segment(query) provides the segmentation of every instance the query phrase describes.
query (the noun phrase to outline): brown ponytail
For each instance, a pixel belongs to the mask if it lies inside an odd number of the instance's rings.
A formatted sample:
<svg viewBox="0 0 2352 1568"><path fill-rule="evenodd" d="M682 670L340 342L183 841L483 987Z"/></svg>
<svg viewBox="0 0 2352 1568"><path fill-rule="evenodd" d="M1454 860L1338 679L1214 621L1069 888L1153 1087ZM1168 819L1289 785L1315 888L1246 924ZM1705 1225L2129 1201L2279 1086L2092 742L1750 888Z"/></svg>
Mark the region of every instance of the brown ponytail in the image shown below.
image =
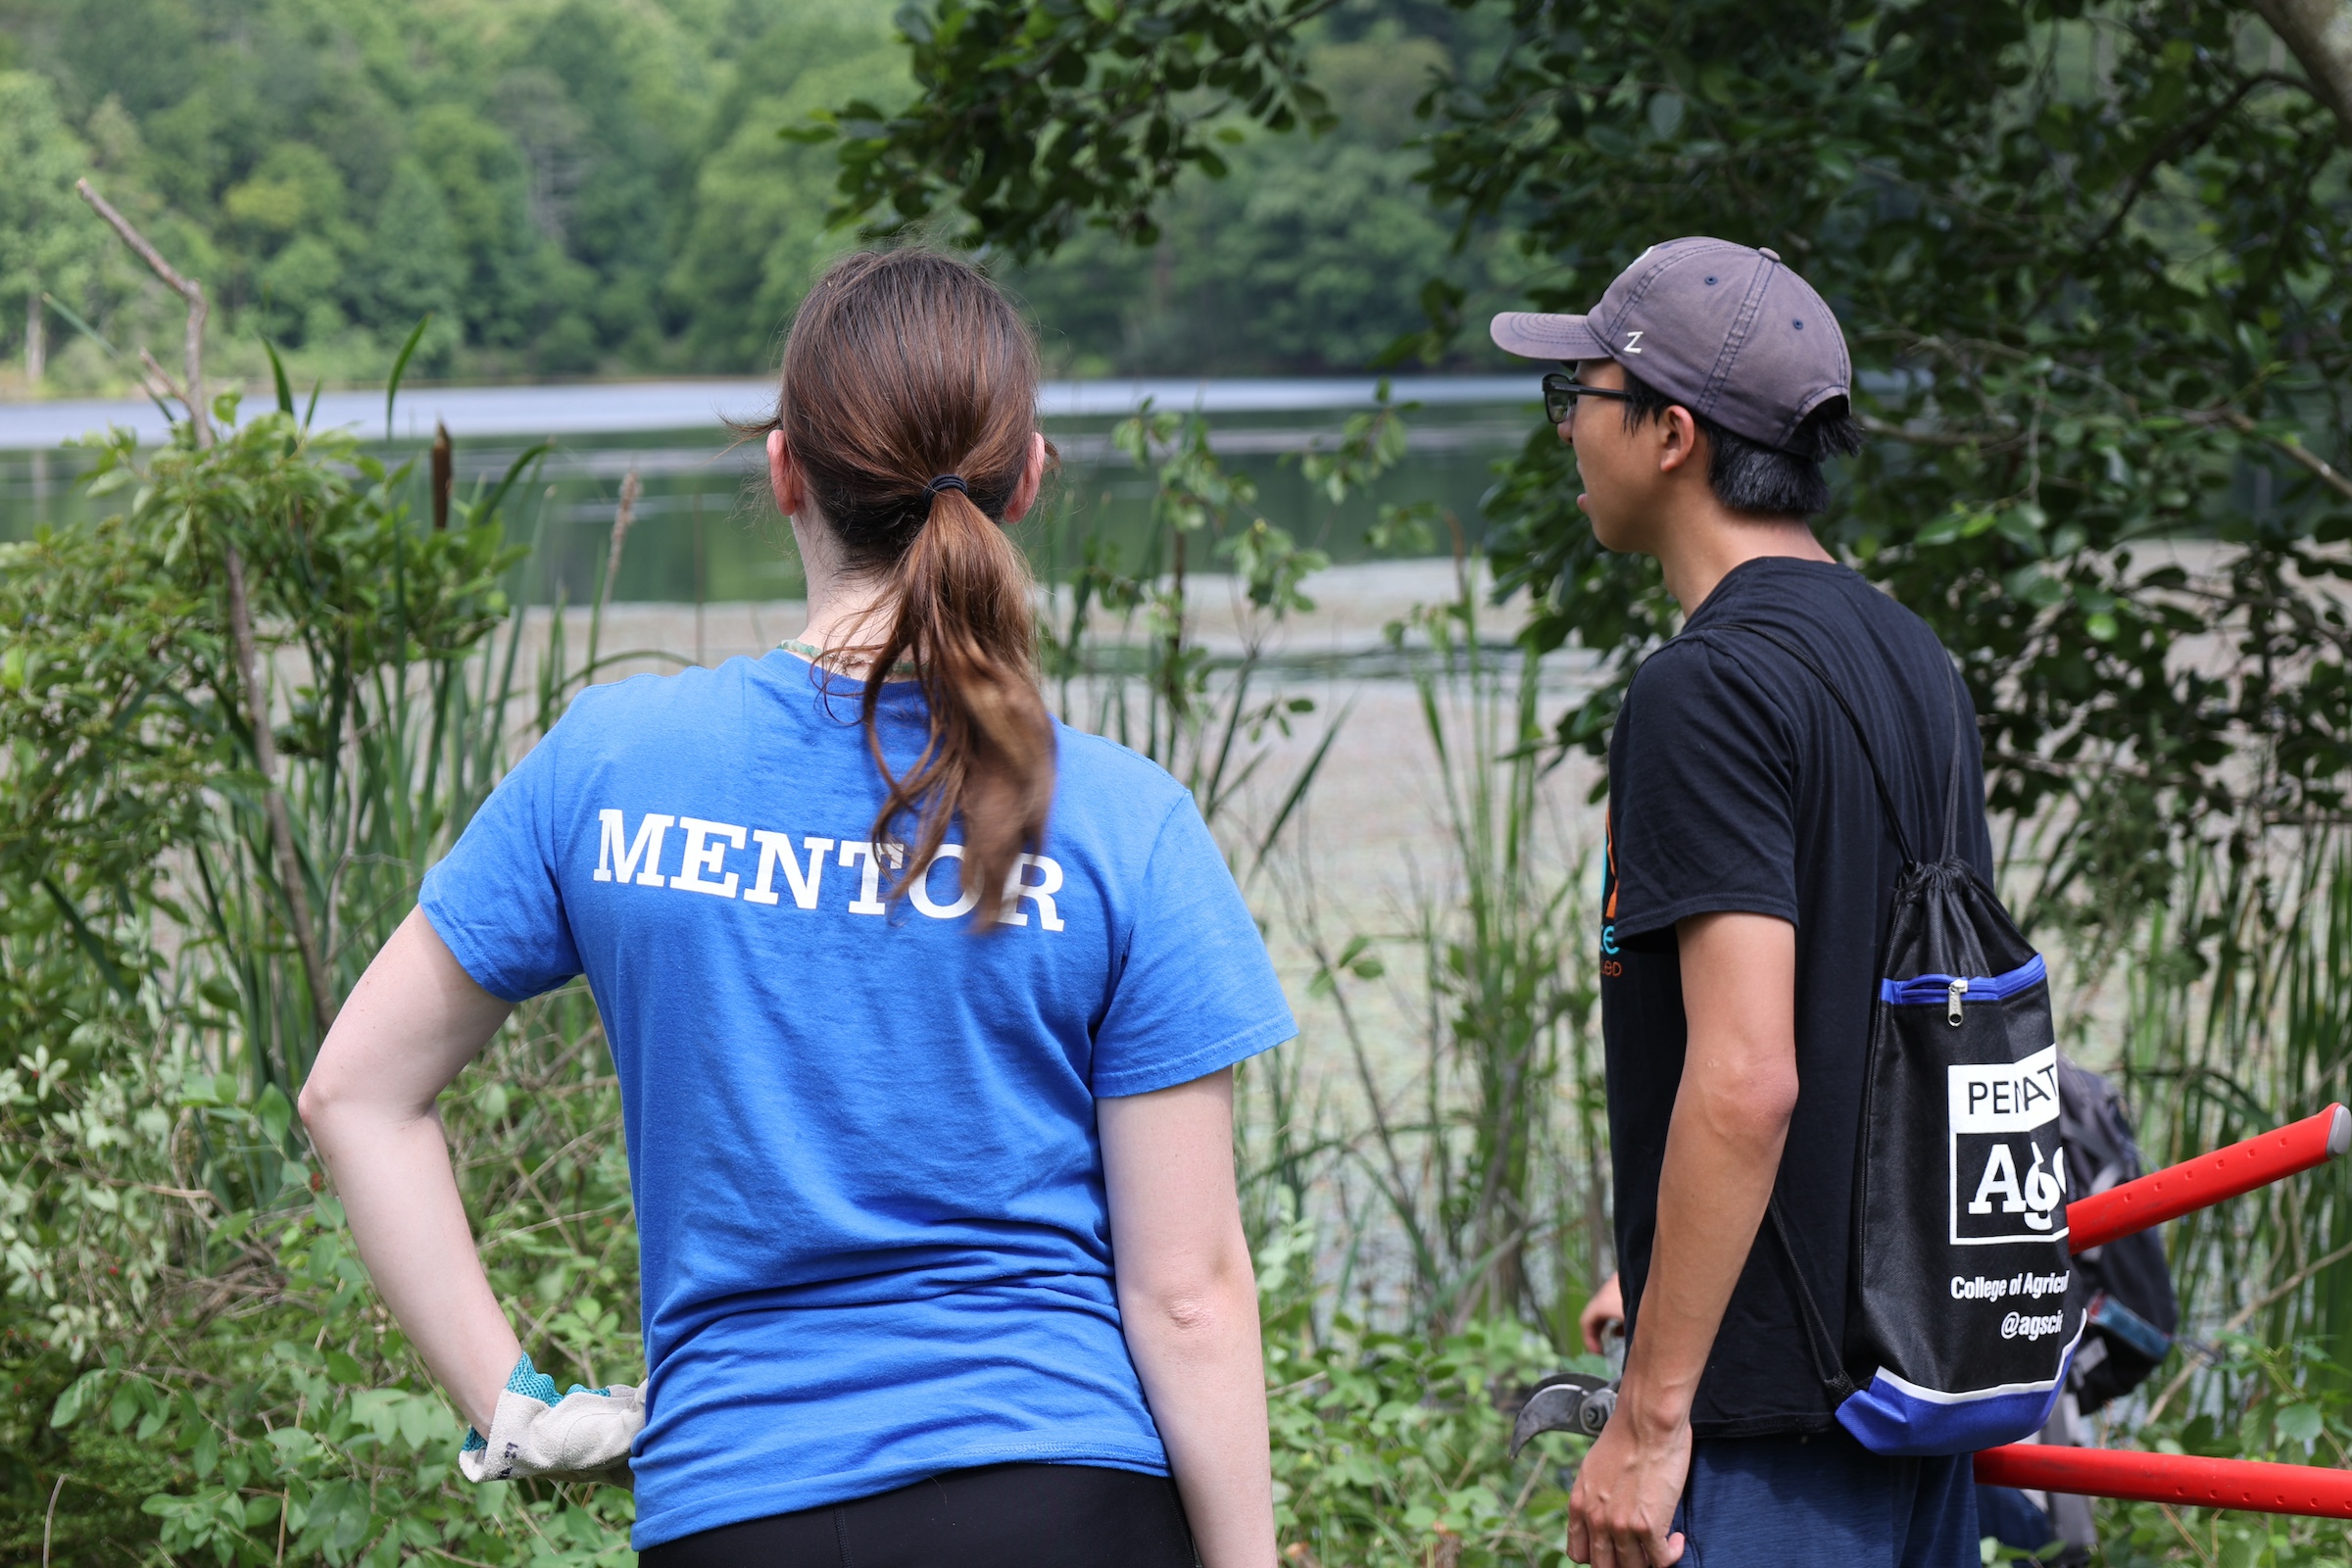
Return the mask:
<svg viewBox="0 0 2352 1568"><path fill-rule="evenodd" d="M1053 729L1038 688L1030 569L1000 522L1022 477L1034 435L1038 365L1033 339L1013 305L974 267L931 252L907 250L853 255L831 267L805 300L786 342L777 421L807 476L810 498L853 569L884 579L875 637L859 637L868 667L859 719L889 793L870 834L876 844L906 839L897 824L913 816L910 852L894 894L924 874L954 821L963 826L962 889L978 898L984 930L992 926L1021 854L1041 848L1055 776ZM875 722L883 675L903 662L912 663L930 714L926 746L903 775L892 772ZM931 483L953 475L964 488Z"/></svg>

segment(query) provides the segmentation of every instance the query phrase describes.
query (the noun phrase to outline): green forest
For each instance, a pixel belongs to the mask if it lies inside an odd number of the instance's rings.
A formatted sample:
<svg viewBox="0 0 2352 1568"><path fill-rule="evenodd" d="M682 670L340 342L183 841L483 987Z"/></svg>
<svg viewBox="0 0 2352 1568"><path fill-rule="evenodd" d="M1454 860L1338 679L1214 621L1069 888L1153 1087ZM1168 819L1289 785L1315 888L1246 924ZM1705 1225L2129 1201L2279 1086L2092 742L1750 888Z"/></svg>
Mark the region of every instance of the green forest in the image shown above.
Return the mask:
<svg viewBox="0 0 2352 1568"><path fill-rule="evenodd" d="M846 100L904 101L914 89L884 0L585 0L332 5L317 0L0 0L0 395L62 395L123 383L77 318L130 349L174 340L178 310L72 193L84 174L215 295L214 361L220 370L266 379L265 339L300 377L379 383L416 320L432 316L411 374L470 379L758 371L772 365L777 333L813 270L856 234L826 221L836 203L836 150L778 134ZM1320 79L1348 112L1328 135L1253 133L1229 149L1230 176L1187 182L1151 248L1094 229L1050 260L1009 273L1039 318L1055 369L1072 374L1358 370L1422 320L1422 284L1471 266L1450 258L1451 226L1413 181L1413 108L1435 69L1481 48L1459 12L1421 0L1356 0L1319 22L1312 49Z"/></svg>

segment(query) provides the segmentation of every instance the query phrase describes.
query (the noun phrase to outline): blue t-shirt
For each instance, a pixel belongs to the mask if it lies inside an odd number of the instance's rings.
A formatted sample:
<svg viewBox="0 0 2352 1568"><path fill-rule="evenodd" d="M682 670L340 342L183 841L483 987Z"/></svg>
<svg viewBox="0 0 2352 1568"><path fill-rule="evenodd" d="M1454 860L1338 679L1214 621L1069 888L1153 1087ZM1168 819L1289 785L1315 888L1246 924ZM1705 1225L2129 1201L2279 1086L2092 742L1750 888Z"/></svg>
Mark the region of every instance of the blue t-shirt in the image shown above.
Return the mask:
<svg viewBox="0 0 2352 1568"><path fill-rule="evenodd" d="M886 900L895 868L868 841L883 790L857 717L859 688L783 653L592 689L502 782L421 891L426 917L469 974L491 994L516 1001L586 974L617 1067L639 1234L649 1419L634 1454L638 1548L730 1523L872 1494L951 1469L1013 1461L1076 1462L1164 1473L1167 1461L1121 1334L1095 1101L1192 1081L1291 1038L1297 1032L1251 916L1187 791L1153 763L1106 740L1057 726L1057 786L1043 853L1021 862L1019 899L996 930L976 931L952 843L901 902ZM889 682L879 703L886 755L902 767L920 749L924 708L913 683Z"/></svg>

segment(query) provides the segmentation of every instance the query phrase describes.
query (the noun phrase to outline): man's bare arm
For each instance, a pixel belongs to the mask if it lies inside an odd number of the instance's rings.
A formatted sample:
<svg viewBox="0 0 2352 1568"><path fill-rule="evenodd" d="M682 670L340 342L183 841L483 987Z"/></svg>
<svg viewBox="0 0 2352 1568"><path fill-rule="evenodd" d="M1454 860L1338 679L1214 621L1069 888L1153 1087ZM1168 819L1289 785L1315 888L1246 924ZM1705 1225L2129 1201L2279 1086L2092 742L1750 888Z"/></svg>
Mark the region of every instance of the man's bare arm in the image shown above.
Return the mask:
<svg viewBox="0 0 2352 1568"><path fill-rule="evenodd" d="M1754 913L1716 913L1685 919L1677 928L1689 1043L1661 1173L1655 1242L1615 1414L1581 1469L1572 1498L1570 1555L1609 1568L1672 1564L1682 1556L1683 1540L1668 1530L1689 1470L1690 1406L1729 1300L1757 1235L1776 1177L1797 1094L1794 1031L1795 932L1788 921Z"/></svg>

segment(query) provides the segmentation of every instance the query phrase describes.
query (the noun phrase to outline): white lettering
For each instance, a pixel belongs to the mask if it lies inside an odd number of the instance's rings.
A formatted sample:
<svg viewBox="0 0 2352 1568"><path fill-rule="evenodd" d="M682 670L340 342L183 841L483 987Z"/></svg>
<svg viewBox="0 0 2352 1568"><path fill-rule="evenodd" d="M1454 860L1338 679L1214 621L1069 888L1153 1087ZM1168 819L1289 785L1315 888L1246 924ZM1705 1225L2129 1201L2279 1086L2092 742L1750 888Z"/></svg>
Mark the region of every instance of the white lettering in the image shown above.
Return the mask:
<svg viewBox="0 0 2352 1568"><path fill-rule="evenodd" d="M606 808L599 811L602 824L599 864L592 880L628 882L633 875L640 886L663 887L665 881L659 871L664 836L675 817L648 812L641 820L635 839L624 848L624 821L621 809ZM641 856L646 867L640 874L637 869Z"/></svg>
<svg viewBox="0 0 2352 1568"><path fill-rule="evenodd" d="M2033 1315L2010 1312L2004 1319L2001 1326L2001 1334L2004 1339L2025 1338L2032 1340L2063 1332L2064 1314Z"/></svg>
<svg viewBox="0 0 2352 1568"><path fill-rule="evenodd" d="M2032 1164L2025 1181L2025 1195L2030 1209L2025 1222L2035 1230L2048 1230L2052 1223L2051 1215L2063 1196L2065 1184L2063 1148L2057 1152L2048 1170L2042 1169L2043 1152L2036 1147Z"/></svg>
<svg viewBox="0 0 2352 1568"><path fill-rule="evenodd" d="M881 857L874 844L864 841L842 841L839 846L839 864L845 868L863 862L859 897L847 906L849 913L883 914L887 906L879 899ZM893 843L880 846L880 850L887 855L894 870L903 866L905 846Z"/></svg>
<svg viewBox="0 0 2352 1568"><path fill-rule="evenodd" d="M927 916L942 919L955 918L969 913L978 904L978 893L962 888L960 870L964 853L962 845L943 844L922 876L915 879L908 885L908 895L917 909ZM932 898L928 886L930 871L944 861L957 861L957 884L959 895L954 905L939 905Z"/></svg>
<svg viewBox="0 0 2352 1568"><path fill-rule="evenodd" d="M2010 1133L2031 1131L2058 1119L2059 1109L2054 1044L2015 1064L1954 1065L1947 1068L1951 1133Z"/></svg>
<svg viewBox="0 0 2352 1568"><path fill-rule="evenodd" d="M735 898L739 880L737 873L727 871L719 882L706 879L705 873L721 870L726 846L705 841L712 836L723 838L736 850L745 847L746 829L742 826L690 817L680 817L678 824L685 832L684 858L680 873L669 878L667 886L728 899Z"/></svg>
<svg viewBox="0 0 2352 1568"><path fill-rule="evenodd" d="M2011 1296L2023 1296L2037 1299L2047 1296L2065 1294L2071 1280L2071 1272L2052 1274L2019 1274L2008 1279L1959 1276L1952 1276L1948 1287L1951 1299L1994 1301Z"/></svg>
<svg viewBox="0 0 2352 1568"><path fill-rule="evenodd" d="M1050 931L1061 931L1064 927L1053 896L1063 886L1063 871L1055 860L1042 856L1023 855L1018 857L1005 884L1005 906L998 915L999 922L1021 926L1028 925L1028 915L1017 910L1018 901L1025 899L1037 904L1040 927ZM1028 884L1023 879L1023 870L1031 865L1037 867L1042 877L1037 884Z"/></svg>
<svg viewBox="0 0 2352 1568"><path fill-rule="evenodd" d="M826 855L834 848L835 840L810 835L802 841L809 857L806 876L792 847L790 835L766 830L755 830L751 835L760 851L755 886L744 894L745 901L767 905L780 903L779 895L772 888L773 875L781 863L797 906L805 910L816 907Z"/></svg>
<svg viewBox="0 0 2352 1568"><path fill-rule="evenodd" d="M2002 1213L2024 1213L2027 1207L2020 1187L2012 1153L2006 1142L1992 1145L1984 1176L1968 1208L1969 1213L1982 1215L1991 1213L1990 1196L1997 1192L2003 1195Z"/></svg>
<svg viewBox="0 0 2352 1568"><path fill-rule="evenodd" d="M1626 349L1627 353L1638 355L1643 352L1639 346L1640 340L1645 333L1645 329L1629 331Z"/></svg>

